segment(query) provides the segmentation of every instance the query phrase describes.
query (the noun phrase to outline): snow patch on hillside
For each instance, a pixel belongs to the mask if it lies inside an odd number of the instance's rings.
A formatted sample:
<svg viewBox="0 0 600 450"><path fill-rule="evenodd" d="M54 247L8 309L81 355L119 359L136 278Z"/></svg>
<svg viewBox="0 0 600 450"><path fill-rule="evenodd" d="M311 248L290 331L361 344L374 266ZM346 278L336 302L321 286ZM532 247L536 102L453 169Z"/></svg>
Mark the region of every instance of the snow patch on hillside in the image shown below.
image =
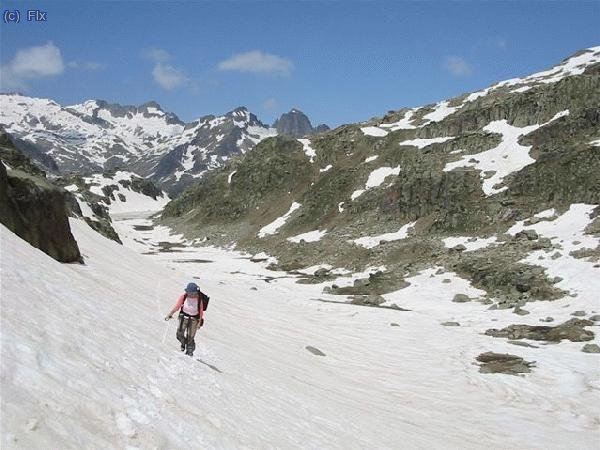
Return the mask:
<svg viewBox="0 0 600 450"><path fill-rule="evenodd" d="M404 225L396 232L387 233L375 236L367 236L363 237L350 241L357 245L361 246L365 248L370 249L375 247L379 245L383 242L395 241L404 239L408 237L411 230L417 222L415 221Z"/></svg>
<svg viewBox="0 0 600 450"><path fill-rule="evenodd" d="M443 101L437 104L436 104L433 111L423 116L423 119L427 120L428 123L441 121L458 110L462 105L455 107L450 107L448 101Z"/></svg>
<svg viewBox="0 0 600 450"><path fill-rule="evenodd" d="M438 137L436 138L420 138L408 140L403 141L398 144L404 146L415 146L421 149L433 144L438 143L442 143L455 138L453 137Z"/></svg>
<svg viewBox="0 0 600 450"><path fill-rule="evenodd" d="M387 131L381 128L374 126L368 126L366 127L361 127L361 131L366 135L376 137L383 137L387 135L388 133Z"/></svg>
<svg viewBox="0 0 600 450"><path fill-rule="evenodd" d="M313 163L316 156L316 152L314 148L312 148L310 139L296 139L302 144L304 153L310 158L310 162Z"/></svg>
<svg viewBox="0 0 600 450"><path fill-rule="evenodd" d="M287 238L288 241L298 243L302 241L309 242L315 242L319 241L327 234L327 230L315 230L308 232L304 233L291 237Z"/></svg>
<svg viewBox="0 0 600 450"><path fill-rule="evenodd" d="M233 176L238 172L236 171L232 171L228 176L228 184L231 184Z"/></svg>
<svg viewBox="0 0 600 450"><path fill-rule="evenodd" d="M385 179L390 176L394 175L398 175L401 171L400 166L394 168L390 167L381 167L372 171L369 176L365 185L365 188L354 191L351 196L351 200L354 200L368 190L379 186L384 183Z"/></svg>
<svg viewBox="0 0 600 450"><path fill-rule="evenodd" d="M135 191L122 185L119 181L131 181L132 177L137 177L137 175L126 171L117 171L112 179L100 174L94 174L89 177L85 177L84 180L87 184L91 184L90 191L93 193L104 197L105 195L102 188L113 185L117 186L117 190L113 191L114 199L110 199L110 204L108 204L108 209L111 214L117 214L137 212L154 212L162 210L170 200L166 193L162 192L162 196L157 196L156 200L151 197ZM124 202L120 195L124 197Z"/></svg>
<svg viewBox="0 0 600 450"><path fill-rule="evenodd" d="M268 235L271 235L276 233L278 229L282 227L286 222L288 218L292 215L294 211L301 207L301 203L293 202L289 209L283 216L279 217L272 222L266 225L260 229L258 235L260 239Z"/></svg>
<svg viewBox="0 0 600 450"><path fill-rule="evenodd" d="M396 131L402 129L412 129L417 128L410 123L413 119L413 116L417 108L406 111L403 118L396 122L390 123L381 123L378 127L385 128L389 128L390 131Z"/></svg>
<svg viewBox="0 0 600 450"><path fill-rule="evenodd" d="M444 312L449 315L457 314L457 308L465 309L466 303L462 303L458 307L452 300L456 294L464 294L472 298L483 297L486 292L472 286L470 282L454 273L449 271L437 276L437 272L444 269L436 266L424 270L414 276L405 279L411 285L394 292L382 295L386 300L386 306L395 303L414 310L435 312L439 314ZM480 306L471 305L466 307L472 311L480 311ZM444 281L445 279L451 282Z"/></svg>
<svg viewBox="0 0 600 450"><path fill-rule="evenodd" d="M568 115L570 111L566 110L558 113L546 123L527 126L522 128L510 125L506 120L493 121L483 128L486 132L500 134L502 141L494 148L475 154L463 155L461 159L447 163L443 170L448 171L461 167L472 167L481 171L483 182L482 188L487 197L496 194L508 189L508 186L494 187L500 183L510 174L521 170L536 161L529 154L531 147L519 144L519 139L561 117Z"/></svg>

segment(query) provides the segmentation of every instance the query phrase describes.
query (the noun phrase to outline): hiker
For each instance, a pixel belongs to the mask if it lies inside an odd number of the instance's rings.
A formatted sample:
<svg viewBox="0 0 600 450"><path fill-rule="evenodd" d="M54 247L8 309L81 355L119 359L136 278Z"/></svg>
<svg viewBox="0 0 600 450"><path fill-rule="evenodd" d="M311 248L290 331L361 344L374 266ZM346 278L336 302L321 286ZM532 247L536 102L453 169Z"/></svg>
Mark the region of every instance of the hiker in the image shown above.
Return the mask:
<svg viewBox="0 0 600 450"><path fill-rule="evenodd" d="M204 322L203 318L203 314L207 307L209 301L209 297L202 293L196 283L191 282L185 287L185 293L180 296L171 310L169 314L165 317L165 321L171 320L174 312L179 311L179 324L176 336L181 344L181 351L186 351L187 355L192 356L195 349L195 342L194 338L198 327L202 326Z"/></svg>

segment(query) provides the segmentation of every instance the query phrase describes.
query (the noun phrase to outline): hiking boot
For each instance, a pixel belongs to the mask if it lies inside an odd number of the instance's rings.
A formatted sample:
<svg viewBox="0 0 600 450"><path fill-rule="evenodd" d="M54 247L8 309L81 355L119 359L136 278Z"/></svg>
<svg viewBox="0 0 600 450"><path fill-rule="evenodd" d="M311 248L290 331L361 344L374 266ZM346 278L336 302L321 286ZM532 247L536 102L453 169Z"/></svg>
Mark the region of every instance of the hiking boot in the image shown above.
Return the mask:
<svg viewBox="0 0 600 450"><path fill-rule="evenodd" d="M181 350L182 352L186 350L186 346L185 344L181 344Z"/></svg>

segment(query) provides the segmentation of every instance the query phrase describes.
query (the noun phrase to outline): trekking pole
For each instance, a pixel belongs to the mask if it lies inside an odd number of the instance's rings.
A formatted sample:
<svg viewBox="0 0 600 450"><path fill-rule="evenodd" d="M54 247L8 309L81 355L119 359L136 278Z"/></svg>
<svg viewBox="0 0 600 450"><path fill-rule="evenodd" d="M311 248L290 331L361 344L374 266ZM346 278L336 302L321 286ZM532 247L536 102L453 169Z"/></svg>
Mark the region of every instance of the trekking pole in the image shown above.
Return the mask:
<svg viewBox="0 0 600 450"><path fill-rule="evenodd" d="M166 321L165 329L164 332L162 340L162 344L164 344L166 339L167 334L169 327L169 321Z"/></svg>

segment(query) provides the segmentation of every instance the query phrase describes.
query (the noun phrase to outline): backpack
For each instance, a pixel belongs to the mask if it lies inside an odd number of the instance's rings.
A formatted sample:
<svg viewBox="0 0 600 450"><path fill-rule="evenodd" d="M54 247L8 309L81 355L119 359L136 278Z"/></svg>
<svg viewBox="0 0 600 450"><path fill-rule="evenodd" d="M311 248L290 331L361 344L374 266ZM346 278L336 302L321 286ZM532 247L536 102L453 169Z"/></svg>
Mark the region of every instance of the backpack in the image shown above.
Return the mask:
<svg viewBox="0 0 600 450"><path fill-rule="evenodd" d="M200 328L203 325L204 321L203 316L203 312L206 311L210 298L210 297L200 291L199 290L199 295L198 299L199 305L198 304L199 316L199 324ZM184 304L187 297L187 293L184 293L183 303L184 301ZM180 314L185 314L183 311L183 304L180 310Z"/></svg>

